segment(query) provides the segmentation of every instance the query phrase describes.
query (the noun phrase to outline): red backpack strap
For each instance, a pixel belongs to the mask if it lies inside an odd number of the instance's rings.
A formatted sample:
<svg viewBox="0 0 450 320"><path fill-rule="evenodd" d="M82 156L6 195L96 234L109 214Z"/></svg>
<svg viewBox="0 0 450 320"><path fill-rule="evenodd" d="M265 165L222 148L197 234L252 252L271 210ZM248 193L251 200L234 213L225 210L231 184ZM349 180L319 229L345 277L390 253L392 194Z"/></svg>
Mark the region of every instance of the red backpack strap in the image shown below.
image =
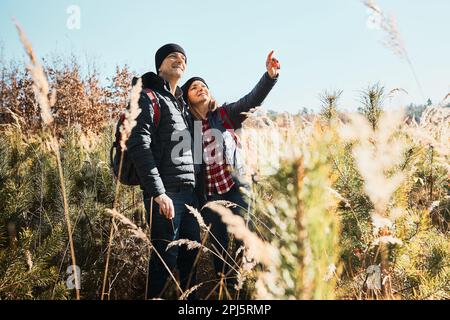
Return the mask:
<svg viewBox="0 0 450 320"><path fill-rule="evenodd" d="M235 127L234 123L233 122L230 118L224 107L219 107L219 111L221 115L223 122L229 127L225 129L234 129Z"/></svg>
<svg viewBox="0 0 450 320"><path fill-rule="evenodd" d="M225 129L231 133L236 143L240 142L239 141L237 136L234 131L235 126L233 122L226 111L224 107L218 107L219 111L224 124Z"/></svg>
<svg viewBox="0 0 450 320"><path fill-rule="evenodd" d="M148 88L144 88L143 90L149 97L152 103L154 111L154 120L155 128L157 128L159 124L160 118L160 109L158 101L155 94L152 90Z"/></svg>

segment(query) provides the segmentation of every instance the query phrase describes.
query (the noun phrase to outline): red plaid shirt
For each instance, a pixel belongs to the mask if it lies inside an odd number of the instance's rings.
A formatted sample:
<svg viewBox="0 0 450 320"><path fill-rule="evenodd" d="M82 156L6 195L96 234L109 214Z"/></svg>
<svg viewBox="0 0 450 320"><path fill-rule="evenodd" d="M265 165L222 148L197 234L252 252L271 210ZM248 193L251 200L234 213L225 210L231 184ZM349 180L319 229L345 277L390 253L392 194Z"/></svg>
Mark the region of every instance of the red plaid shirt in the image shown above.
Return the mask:
<svg viewBox="0 0 450 320"><path fill-rule="evenodd" d="M207 191L208 195L219 194L223 194L229 191L233 187L234 183L232 176L228 168L228 166L225 162L223 154L218 154L218 157L220 157L219 163L212 160L215 156L215 153L218 148L217 143L213 141L214 137L210 134L207 133L210 128L209 121L203 119L202 124L203 142L204 158L206 165L206 181Z"/></svg>

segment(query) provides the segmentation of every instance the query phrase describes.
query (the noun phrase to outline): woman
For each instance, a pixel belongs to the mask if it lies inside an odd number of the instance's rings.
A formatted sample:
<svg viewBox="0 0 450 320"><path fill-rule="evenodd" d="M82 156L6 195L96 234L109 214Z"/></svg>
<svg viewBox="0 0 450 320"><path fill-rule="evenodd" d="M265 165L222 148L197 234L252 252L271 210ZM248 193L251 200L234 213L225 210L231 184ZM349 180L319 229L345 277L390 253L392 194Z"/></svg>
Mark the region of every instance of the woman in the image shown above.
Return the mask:
<svg viewBox="0 0 450 320"><path fill-rule="evenodd" d="M234 203L238 206L231 208L234 214L243 215L243 209L248 207L247 202L240 190L241 187L246 187L238 177L244 172L239 154L237 137L233 131L242 127L242 122L247 118L242 113L260 105L276 83L280 66L278 61L273 56L272 50L266 60L266 71L253 90L248 94L236 102L217 107L215 100L211 97L208 86L205 80L199 77L194 77L190 79L182 86L183 96L188 105L194 121L197 121L198 127L201 121L203 148L203 159L197 179L200 200L202 204L209 201L226 200ZM218 214L213 212L208 208L203 208L202 214L207 224L211 224L211 231L217 239L211 239L214 246L230 264L235 264L229 259L231 254L225 251L228 247L229 241L226 225L222 222ZM216 272L231 280L227 282L229 288L236 282L235 278L230 273L230 268L222 259L215 257L214 262ZM241 242L236 241L235 248L240 246Z"/></svg>

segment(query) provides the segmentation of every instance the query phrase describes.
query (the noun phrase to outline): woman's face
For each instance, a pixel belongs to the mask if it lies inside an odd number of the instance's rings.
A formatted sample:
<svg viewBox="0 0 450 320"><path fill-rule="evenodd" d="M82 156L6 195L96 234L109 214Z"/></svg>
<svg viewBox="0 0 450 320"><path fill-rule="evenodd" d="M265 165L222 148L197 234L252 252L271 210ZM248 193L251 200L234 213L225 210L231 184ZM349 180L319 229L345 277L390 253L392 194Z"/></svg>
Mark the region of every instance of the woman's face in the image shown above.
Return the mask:
<svg viewBox="0 0 450 320"><path fill-rule="evenodd" d="M208 88L207 87L202 81L196 80L191 85L188 90L188 98L189 102L191 105L195 105L202 104L209 101L211 99Z"/></svg>

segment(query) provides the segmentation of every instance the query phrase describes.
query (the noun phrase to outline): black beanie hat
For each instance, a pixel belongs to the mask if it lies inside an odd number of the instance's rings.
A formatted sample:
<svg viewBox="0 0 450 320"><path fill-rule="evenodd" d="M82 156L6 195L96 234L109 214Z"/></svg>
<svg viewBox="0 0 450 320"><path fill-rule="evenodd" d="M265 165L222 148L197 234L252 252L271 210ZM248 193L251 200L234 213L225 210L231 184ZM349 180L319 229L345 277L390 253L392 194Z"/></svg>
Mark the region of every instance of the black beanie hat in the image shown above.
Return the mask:
<svg viewBox="0 0 450 320"><path fill-rule="evenodd" d="M209 88L207 84L203 78L199 77L193 77L186 81L186 83L181 86L181 88L183 92L183 98L186 103L188 103L188 93L189 89L193 82L198 81L200 81L204 83L209 90Z"/></svg>
<svg viewBox="0 0 450 320"><path fill-rule="evenodd" d="M178 52L183 54L185 57L187 63L187 60L186 55L184 49L180 46L176 44L171 43L165 45L158 49L155 55L155 59L156 73L158 73L160 67L164 59L170 54L174 52Z"/></svg>

